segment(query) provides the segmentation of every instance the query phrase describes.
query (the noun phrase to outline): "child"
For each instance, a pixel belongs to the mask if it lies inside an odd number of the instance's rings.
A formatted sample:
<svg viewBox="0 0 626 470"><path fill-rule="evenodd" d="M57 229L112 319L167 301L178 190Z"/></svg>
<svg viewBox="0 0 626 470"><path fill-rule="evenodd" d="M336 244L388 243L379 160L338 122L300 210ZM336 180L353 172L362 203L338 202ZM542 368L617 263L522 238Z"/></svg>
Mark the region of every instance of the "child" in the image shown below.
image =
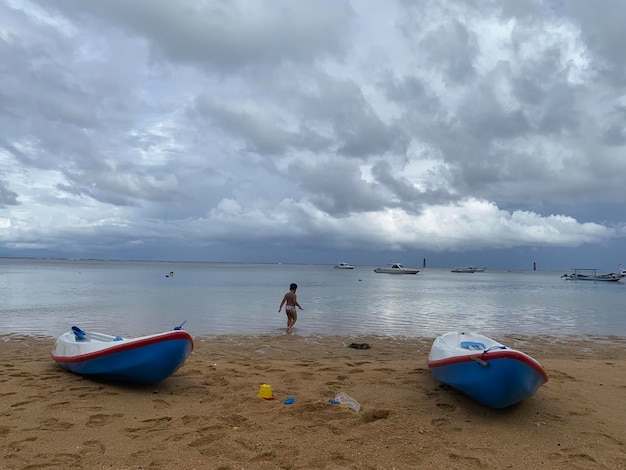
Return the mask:
<svg viewBox="0 0 626 470"><path fill-rule="evenodd" d="M285 312L287 316L287 333L291 333L293 326L297 320L297 316L296 307L303 309L300 305L297 300L296 292L297 288L297 284L293 283L290 286L290 291L285 294L280 304L278 311L279 313L281 310L283 305L285 304Z"/></svg>

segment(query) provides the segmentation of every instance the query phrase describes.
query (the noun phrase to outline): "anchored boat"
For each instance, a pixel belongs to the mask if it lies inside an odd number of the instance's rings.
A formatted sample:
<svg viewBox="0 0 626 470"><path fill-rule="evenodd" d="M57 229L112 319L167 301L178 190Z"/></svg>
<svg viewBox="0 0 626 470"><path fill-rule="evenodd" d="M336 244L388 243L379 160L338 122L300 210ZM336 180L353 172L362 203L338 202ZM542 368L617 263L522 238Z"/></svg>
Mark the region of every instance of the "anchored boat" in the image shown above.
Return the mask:
<svg viewBox="0 0 626 470"><path fill-rule="evenodd" d="M420 272L420 269L408 268L405 267L399 263L394 263L387 267L379 267L373 270L377 273L398 274L416 274Z"/></svg>
<svg viewBox="0 0 626 470"><path fill-rule="evenodd" d="M596 269L587 269L575 268L571 274L565 274L560 277L566 280L585 281L608 282L619 282L622 278L622 272L618 273L598 274Z"/></svg>
<svg viewBox="0 0 626 470"><path fill-rule="evenodd" d="M354 269L354 266L344 262L342 262L334 266L335 269L350 269L348 270Z"/></svg>
<svg viewBox="0 0 626 470"><path fill-rule="evenodd" d="M469 266L465 267L456 267L451 270L451 272L456 273L474 273L481 272L481 273L485 271L485 268L474 267L472 266Z"/></svg>

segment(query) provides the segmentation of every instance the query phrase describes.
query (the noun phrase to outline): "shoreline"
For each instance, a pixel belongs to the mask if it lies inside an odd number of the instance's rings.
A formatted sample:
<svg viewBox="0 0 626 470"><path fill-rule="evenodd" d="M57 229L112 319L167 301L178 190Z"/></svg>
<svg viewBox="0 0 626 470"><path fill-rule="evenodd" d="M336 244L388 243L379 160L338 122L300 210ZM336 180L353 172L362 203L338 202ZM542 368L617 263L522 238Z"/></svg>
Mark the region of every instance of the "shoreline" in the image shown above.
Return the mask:
<svg viewBox="0 0 626 470"><path fill-rule="evenodd" d="M545 367L550 380L532 397L506 410L490 410L433 379L425 363L433 338L305 336L285 335L206 335L194 337L194 350L185 364L173 376L155 385L139 387L84 379L60 368L49 356L55 338L0 334L4 356L0 365L1 445L0 458L6 468L136 468L303 469L307 468L348 469L427 468L438 466L455 469L502 468L605 468L626 469L626 433L619 410L624 410L626 383L626 338L615 336L585 336L565 337L502 335L498 340L535 358ZM334 407L327 401L343 391L361 403L360 413ZM260 384L270 384L276 399L269 401L257 398ZM370 343L371 349L347 348L351 342ZM292 405L283 404L288 397L296 399Z"/></svg>
<svg viewBox="0 0 626 470"><path fill-rule="evenodd" d="M311 356L322 353L323 349L315 349L315 344L325 344L331 347L333 354L336 347L345 348L351 343L358 342L378 343L382 345L403 345L407 347L413 345L416 353L424 354L424 364L435 337L425 336L357 335L352 336L323 334L305 335L281 333L265 333L261 334L212 334L192 335L195 344L208 342L235 347L260 342L268 343L288 341L301 343L307 347L298 352L306 357L308 351L312 351ZM536 359L545 358L556 358L565 353L576 351L576 358L621 358L626 348L626 336L589 334L547 335L503 334L501 335L487 335L511 348L520 350L532 356L536 355ZM0 344L15 341L50 342L50 349L57 337L44 334L0 333Z"/></svg>

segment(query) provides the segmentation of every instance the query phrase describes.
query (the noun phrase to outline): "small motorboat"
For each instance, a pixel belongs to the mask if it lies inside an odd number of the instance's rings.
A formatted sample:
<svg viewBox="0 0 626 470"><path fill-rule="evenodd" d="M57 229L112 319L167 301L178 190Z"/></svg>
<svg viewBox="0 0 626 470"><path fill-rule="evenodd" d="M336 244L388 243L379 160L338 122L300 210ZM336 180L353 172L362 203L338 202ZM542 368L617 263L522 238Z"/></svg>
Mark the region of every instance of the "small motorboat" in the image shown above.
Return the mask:
<svg viewBox="0 0 626 470"><path fill-rule="evenodd" d="M344 262L342 262L334 266L335 269L350 269L348 270L354 269L354 266Z"/></svg>
<svg viewBox="0 0 626 470"><path fill-rule="evenodd" d="M182 329L182 325L170 331L134 338L127 338L83 330L73 325L71 331L63 334L57 339L51 354L53 360L69 371L80 375L102 379L149 384L164 380L181 367L193 349L193 341L191 335Z"/></svg>
<svg viewBox="0 0 626 470"><path fill-rule="evenodd" d="M448 332L434 340L428 359L428 366L433 376L438 380L455 388L486 406L497 409L509 407L530 397L537 391L539 387L548 381L548 377L544 369L538 361L523 352L510 348L492 339L480 334L468 332Z"/></svg>
<svg viewBox="0 0 626 470"><path fill-rule="evenodd" d="M469 266L465 267L456 267L451 270L451 272L456 273L477 273L477 272L481 273L485 271L485 268L474 267L472 266Z"/></svg>
<svg viewBox="0 0 626 470"><path fill-rule="evenodd" d="M387 267L379 267L373 270L376 273L399 274L416 274L420 272L420 269L408 268L404 267L401 263L394 263Z"/></svg>

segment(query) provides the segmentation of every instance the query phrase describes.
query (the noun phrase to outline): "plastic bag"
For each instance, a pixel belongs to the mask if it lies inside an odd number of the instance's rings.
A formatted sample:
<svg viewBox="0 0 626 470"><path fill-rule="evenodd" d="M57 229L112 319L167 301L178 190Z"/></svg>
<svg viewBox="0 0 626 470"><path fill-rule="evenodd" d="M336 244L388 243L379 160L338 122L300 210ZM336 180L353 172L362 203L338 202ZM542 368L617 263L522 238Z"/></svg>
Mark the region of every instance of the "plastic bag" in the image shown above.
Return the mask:
<svg viewBox="0 0 626 470"><path fill-rule="evenodd" d="M335 397L334 401L338 402L340 406L344 406L352 409L359 414L360 406L359 402L354 399L344 392L339 392Z"/></svg>

